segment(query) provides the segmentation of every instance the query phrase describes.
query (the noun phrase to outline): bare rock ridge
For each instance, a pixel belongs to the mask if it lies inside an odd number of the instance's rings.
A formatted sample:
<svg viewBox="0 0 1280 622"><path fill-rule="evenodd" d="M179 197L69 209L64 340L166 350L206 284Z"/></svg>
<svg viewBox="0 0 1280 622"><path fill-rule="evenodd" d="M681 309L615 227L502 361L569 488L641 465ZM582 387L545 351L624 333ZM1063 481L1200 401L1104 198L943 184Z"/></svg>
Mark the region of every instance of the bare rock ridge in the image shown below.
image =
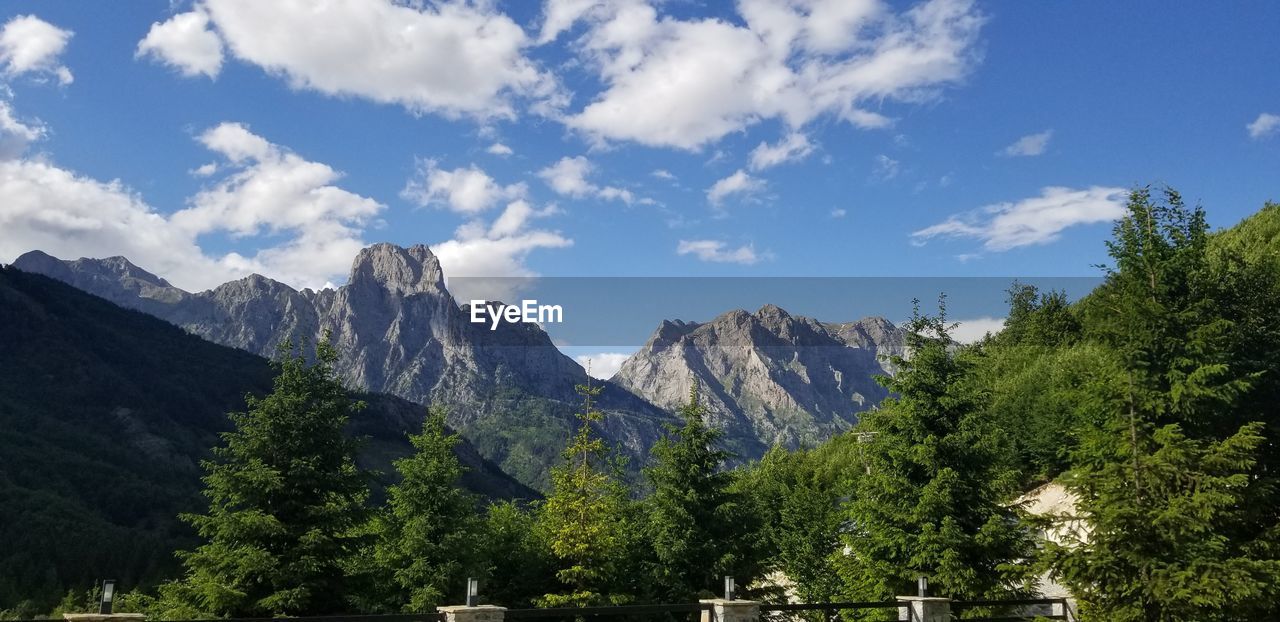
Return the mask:
<svg viewBox="0 0 1280 622"><path fill-rule="evenodd" d="M315 339L329 330L341 354L337 370L354 387L450 408L449 420L482 454L527 484L545 487L547 466L553 463L572 429L578 400L573 387L589 380L581 366L560 352L537 325L501 324L496 331L470 323L467 306L460 306L447 289L439 262L427 246L401 247L384 243L364 248L354 259L347 283L335 289L301 290L256 274L196 294L182 290L121 258L61 260L35 250L16 259L14 267L52 277L123 306L156 316L210 341L270 357L284 343ZM704 324L664 320L650 339L603 388L604 431L639 466L676 406L686 399L691 382L697 381L733 449L745 459L757 459L771 446L813 444L853 425L857 413L878 403L886 393L872 378L887 371L879 356L902 344L901 331L879 317L843 324L826 324L767 305L755 313L734 310Z"/></svg>
<svg viewBox="0 0 1280 622"><path fill-rule="evenodd" d="M878 404L888 393L873 377L890 373L888 356L903 353L903 332L882 318L870 318L856 322L832 324L790 314L775 305L766 305L754 313L736 309L703 324L665 320L642 349L627 360L611 380L661 408L673 409L685 400L695 381L710 411L711 421L725 429L729 438L754 440L759 446L740 448L749 456L775 445L795 447L819 442L856 424L858 413Z"/></svg>
<svg viewBox="0 0 1280 622"><path fill-rule="evenodd" d="M17 258L14 268L46 275L118 304L158 317L210 341L272 358L282 344L315 340L329 330L341 354L336 370L352 387L396 396L421 404L439 404L449 408L449 420L483 455L526 484L545 487L547 466L556 459L573 426L578 399L574 387L589 380L581 366L561 353L538 326L501 323L496 331L473 324L445 287L439 261L425 245L403 248L390 244L376 244L362 250L354 259L347 284L335 289L299 291L283 283L255 274L200 293L186 292L120 258L63 261L36 250ZM607 415L602 428L638 464L672 416L607 382L600 404Z"/></svg>

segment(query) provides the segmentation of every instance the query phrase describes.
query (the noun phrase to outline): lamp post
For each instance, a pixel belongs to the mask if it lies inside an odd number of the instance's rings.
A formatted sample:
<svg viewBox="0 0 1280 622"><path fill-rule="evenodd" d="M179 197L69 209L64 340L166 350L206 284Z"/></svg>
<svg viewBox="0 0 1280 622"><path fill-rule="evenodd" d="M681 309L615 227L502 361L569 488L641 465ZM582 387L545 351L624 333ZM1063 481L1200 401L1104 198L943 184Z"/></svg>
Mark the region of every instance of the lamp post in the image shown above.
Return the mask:
<svg viewBox="0 0 1280 622"><path fill-rule="evenodd" d="M108 615L112 613L114 596L115 580L103 580L99 610L99 614Z"/></svg>

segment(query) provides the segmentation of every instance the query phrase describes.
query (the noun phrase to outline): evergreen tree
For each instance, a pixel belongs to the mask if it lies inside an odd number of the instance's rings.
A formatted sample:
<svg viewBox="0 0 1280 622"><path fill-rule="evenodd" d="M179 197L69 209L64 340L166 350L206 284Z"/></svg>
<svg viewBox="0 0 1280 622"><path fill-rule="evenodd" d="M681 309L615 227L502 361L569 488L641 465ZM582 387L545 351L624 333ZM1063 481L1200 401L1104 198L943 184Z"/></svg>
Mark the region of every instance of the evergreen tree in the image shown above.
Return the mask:
<svg viewBox="0 0 1280 622"><path fill-rule="evenodd" d="M542 606L578 606L625 603L634 596L620 590L620 566L628 551L629 520L626 490L610 472L607 447L592 427L604 418L593 402L602 390L589 384L576 387L583 400L578 430L564 452L564 463L554 468L551 475L552 491L540 508L541 527L548 541L548 547L558 567L555 575L565 590L543 595L537 602Z"/></svg>
<svg viewBox="0 0 1280 622"><path fill-rule="evenodd" d="M983 417L984 395L967 376L972 363L949 337L943 299L938 317L922 316L917 308L907 333L908 358L896 357L897 375L880 380L896 396L866 414L858 429L868 441L863 446L868 472L855 480L854 495L845 508L849 529L843 538L849 554L837 554L837 562L847 595L859 600L878 600L913 592L917 575L929 576L931 593L959 598L994 598L1014 596L1029 590L1031 539L1010 499L1015 495L1016 472L1005 464L1009 446L1003 434Z"/></svg>
<svg viewBox="0 0 1280 622"><path fill-rule="evenodd" d="M184 602L174 610L218 616L316 615L342 612L346 609L344 566L361 543L356 531L367 516L364 505L368 495L366 477L355 465L356 441L343 434L350 415L364 406L352 400L332 371L337 355L327 337L316 346L316 361L309 366L302 354L282 349L272 392L264 398L246 396L248 412L230 414L235 429L223 435L227 445L214 449L215 460L204 462L208 513L184 515L205 542L193 551L179 553L187 572L182 582L166 586L165 596Z"/></svg>
<svg viewBox="0 0 1280 622"><path fill-rule="evenodd" d="M453 451L460 438L446 430L444 411L433 408L424 421L422 433L409 438L417 453L394 462L402 480L387 490L387 506L374 516L371 530L376 539L370 560L377 579L378 603L370 603L379 610L412 612L433 611L439 605L462 599L468 574L476 571L479 528L475 497L459 487L464 468Z"/></svg>
<svg viewBox="0 0 1280 622"><path fill-rule="evenodd" d="M652 448L652 466L644 470L654 490L647 503L649 537L656 554L652 574L654 591L663 602L685 602L700 596L711 595L723 576L732 575L746 580L744 573L753 571L747 538L750 527L743 496L731 489L732 476L723 466L732 455L720 447L721 431L705 424L705 407L700 403L696 383L691 390L689 402L678 410L683 426L668 425L664 436Z"/></svg>
<svg viewBox="0 0 1280 622"><path fill-rule="evenodd" d="M484 568L481 574L483 578L482 594L492 602L511 607L533 607L541 597L557 588L555 559L551 555L543 527L535 514L512 501L491 504L487 509L482 539Z"/></svg>
<svg viewBox="0 0 1280 622"><path fill-rule="evenodd" d="M1275 498L1269 479L1260 477L1256 468L1263 424L1241 420L1240 404L1261 377L1237 365L1231 351L1233 323L1222 315L1216 301L1217 280L1206 271L1207 227L1202 210L1186 208L1176 191L1166 190L1162 201L1153 201L1148 189L1132 192L1126 216L1117 223L1109 251L1116 264L1086 307L1090 335L1111 349L1124 376L1121 387L1092 396L1097 413L1074 456L1068 483L1080 498L1078 506L1087 526L1062 546L1051 545L1047 555L1055 571L1077 593L1087 614L1106 620L1223 620L1262 619L1280 600L1280 563L1275 546L1277 524L1258 521L1274 511L1256 512L1256 500Z"/></svg>

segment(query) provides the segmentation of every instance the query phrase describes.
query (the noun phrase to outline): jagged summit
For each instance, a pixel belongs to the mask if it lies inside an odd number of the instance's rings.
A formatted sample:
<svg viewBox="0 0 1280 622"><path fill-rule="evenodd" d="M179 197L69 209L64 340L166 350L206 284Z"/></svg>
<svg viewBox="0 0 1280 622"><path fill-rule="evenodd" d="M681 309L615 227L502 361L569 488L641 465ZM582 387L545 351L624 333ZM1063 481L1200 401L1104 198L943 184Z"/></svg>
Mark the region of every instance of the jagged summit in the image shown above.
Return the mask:
<svg viewBox="0 0 1280 622"><path fill-rule="evenodd" d="M406 248L388 243L378 243L362 249L353 261L348 283L352 285L375 283L394 293L407 294L427 292L440 293L445 291L444 276L438 259L427 246L419 244Z"/></svg>
<svg viewBox="0 0 1280 622"><path fill-rule="evenodd" d="M692 384L697 383L707 404L712 422L726 430L726 439L755 440L756 445L744 444L735 448L741 455L754 456L774 445L798 446L815 443L856 424L858 413L877 404L888 392L873 379L890 371L887 355L900 353L903 332L882 317L837 324L824 323L806 316L796 316L770 303L753 313L737 308L704 323L663 321L645 345L625 362L613 381L662 408L673 409L685 401Z"/></svg>

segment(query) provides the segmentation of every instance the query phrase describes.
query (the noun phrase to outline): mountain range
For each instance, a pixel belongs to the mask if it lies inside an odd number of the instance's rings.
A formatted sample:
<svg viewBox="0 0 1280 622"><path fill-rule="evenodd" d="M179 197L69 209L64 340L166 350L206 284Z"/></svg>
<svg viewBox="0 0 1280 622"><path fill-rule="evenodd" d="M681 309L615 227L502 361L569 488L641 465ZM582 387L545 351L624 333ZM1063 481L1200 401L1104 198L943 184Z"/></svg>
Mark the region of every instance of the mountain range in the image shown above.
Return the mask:
<svg viewBox="0 0 1280 622"><path fill-rule="evenodd" d="M198 293L185 291L122 258L61 260L39 251L23 254L12 267L50 277L127 308L155 316L214 343L270 358L282 344L331 336L341 355L336 369L354 388L396 396L415 403L445 405L449 410L449 422L485 457L527 485L545 489L548 472L573 427L579 400L574 386L591 382L601 386L602 432L638 467L695 382L707 402L711 422L724 430L727 444L743 461L757 458L774 445L812 445L856 424L858 412L875 406L887 393L873 378L892 371L885 355L902 352L903 332L881 317L836 325L794 315L770 304L753 313L735 309L704 323L663 320L646 344L608 381L590 380L582 366L560 352L537 324L500 322L496 330L470 322L468 306L459 304L447 289L439 261L426 246L401 247L383 243L364 248L354 259L347 283L334 289L300 290L257 274Z"/></svg>

